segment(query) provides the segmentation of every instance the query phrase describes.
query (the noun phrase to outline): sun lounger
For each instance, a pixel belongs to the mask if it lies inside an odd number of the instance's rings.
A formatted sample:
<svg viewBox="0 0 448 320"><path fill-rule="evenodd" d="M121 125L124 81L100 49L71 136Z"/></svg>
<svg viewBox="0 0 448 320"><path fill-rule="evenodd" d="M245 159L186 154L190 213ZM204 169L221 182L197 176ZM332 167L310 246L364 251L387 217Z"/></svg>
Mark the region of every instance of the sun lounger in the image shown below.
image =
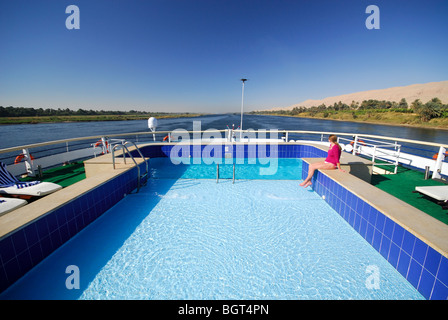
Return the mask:
<svg viewBox="0 0 448 320"><path fill-rule="evenodd" d="M415 190L420 193L437 200L440 201L448 201L448 185L446 186L434 186L416 187Z"/></svg>
<svg viewBox="0 0 448 320"><path fill-rule="evenodd" d="M27 201L22 199L10 198L0 198L0 216L12 211L27 204Z"/></svg>
<svg viewBox="0 0 448 320"><path fill-rule="evenodd" d="M414 192L413 190L413 192L422 194L436 200L437 204L441 205L443 209L448 209L448 185L444 186L434 186L416 187Z"/></svg>
<svg viewBox="0 0 448 320"><path fill-rule="evenodd" d="M8 171L5 164L0 162L0 194L4 194L11 195L29 197L34 196L38 197L46 195L54 192L63 188L59 185L54 183L48 182L33 181L31 182L21 182L13 175Z"/></svg>

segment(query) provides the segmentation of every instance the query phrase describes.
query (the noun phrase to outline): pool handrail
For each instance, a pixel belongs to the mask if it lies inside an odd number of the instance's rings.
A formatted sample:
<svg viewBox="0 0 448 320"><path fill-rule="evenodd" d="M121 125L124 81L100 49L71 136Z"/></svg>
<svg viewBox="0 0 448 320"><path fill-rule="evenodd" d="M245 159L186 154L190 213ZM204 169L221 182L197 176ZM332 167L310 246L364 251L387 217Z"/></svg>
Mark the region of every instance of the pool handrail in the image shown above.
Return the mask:
<svg viewBox="0 0 448 320"><path fill-rule="evenodd" d="M115 149L120 148L124 149L123 150L123 157L125 165L126 163L126 155L124 151L126 150L126 151L129 155L131 159L134 163L137 168L137 193L138 193L141 187L141 179L147 177L149 172L148 162L139 149L136 144L130 141L125 141L121 144L117 144L113 146L112 151L112 161L113 169L116 169L115 156ZM146 167L146 171L144 175L141 175L141 170L139 166L134 157L127 147L126 144L127 144L129 143L134 146L145 163Z"/></svg>

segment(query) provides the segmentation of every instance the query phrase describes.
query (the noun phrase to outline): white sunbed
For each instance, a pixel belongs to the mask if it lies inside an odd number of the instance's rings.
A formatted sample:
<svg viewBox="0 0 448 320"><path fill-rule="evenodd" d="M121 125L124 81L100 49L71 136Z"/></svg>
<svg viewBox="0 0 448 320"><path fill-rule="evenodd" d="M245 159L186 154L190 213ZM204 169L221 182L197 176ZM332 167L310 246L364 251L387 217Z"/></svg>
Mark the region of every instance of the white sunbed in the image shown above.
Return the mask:
<svg viewBox="0 0 448 320"><path fill-rule="evenodd" d="M416 187L415 190L416 191L427 196L437 200L440 201L444 202L448 201L448 185L444 186L432 186Z"/></svg>
<svg viewBox="0 0 448 320"><path fill-rule="evenodd" d="M19 188L15 186L0 188L0 194L14 195L23 196L31 196L40 197L54 192L58 190L62 189L62 186L54 183L48 182L41 182L37 184L25 187Z"/></svg>
<svg viewBox="0 0 448 320"><path fill-rule="evenodd" d="M12 211L23 206L27 204L27 201L22 199L12 198L6 198L0 197L0 216Z"/></svg>
<svg viewBox="0 0 448 320"><path fill-rule="evenodd" d="M4 194L16 196L23 198L40 197L44 196L50 193L57 191L63 187L55 183L51 182L43 182L37 181L23 182L18 180L15 176L10 173L3 162L0 162L0 194Z"/></svg>

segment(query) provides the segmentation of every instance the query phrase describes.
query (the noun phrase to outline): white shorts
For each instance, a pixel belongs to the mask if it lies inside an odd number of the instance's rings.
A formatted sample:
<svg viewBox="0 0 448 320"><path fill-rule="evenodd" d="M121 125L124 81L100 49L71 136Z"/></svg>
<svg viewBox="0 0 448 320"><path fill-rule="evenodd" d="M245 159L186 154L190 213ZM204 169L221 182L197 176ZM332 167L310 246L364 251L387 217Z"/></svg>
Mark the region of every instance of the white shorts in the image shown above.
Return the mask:
<svg viewBox="0 0 448 320"><path fill-rule="evenodd" d="M335 167L333 168L337 168L337 166L330 162L324 161L324 162L328 164L331 164Z"/></svg>

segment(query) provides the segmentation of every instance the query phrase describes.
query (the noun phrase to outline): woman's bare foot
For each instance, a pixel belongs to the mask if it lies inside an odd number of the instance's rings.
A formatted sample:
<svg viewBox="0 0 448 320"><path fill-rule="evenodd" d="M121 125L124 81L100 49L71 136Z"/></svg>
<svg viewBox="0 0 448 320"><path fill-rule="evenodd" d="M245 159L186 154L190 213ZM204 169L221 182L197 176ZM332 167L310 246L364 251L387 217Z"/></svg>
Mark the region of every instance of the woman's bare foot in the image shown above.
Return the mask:
<svg viewBox="0 0 448 320"><path fill-rule="evenodd" d="M300 186L304 186L306 183L306 181L303 181L303 182L298 185Z"/></svg>
<svg viewBox="0 0 448 320"><path fill-rule="evenodd" d="M312 185L312 182L310 181L308 182L304 185L302 186L305 188Z"/></svg>

